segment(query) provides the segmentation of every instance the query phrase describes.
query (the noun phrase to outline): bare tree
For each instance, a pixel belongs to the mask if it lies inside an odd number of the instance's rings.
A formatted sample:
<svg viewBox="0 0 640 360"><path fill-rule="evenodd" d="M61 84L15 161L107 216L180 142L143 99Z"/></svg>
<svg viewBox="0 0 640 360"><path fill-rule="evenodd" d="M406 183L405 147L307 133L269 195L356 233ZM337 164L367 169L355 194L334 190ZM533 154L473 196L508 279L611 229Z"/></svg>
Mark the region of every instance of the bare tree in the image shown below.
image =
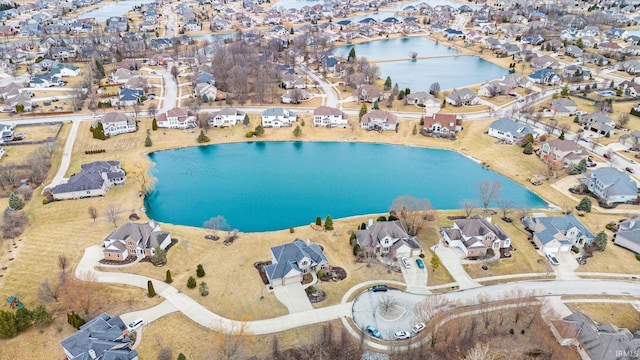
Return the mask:
<svg viewBox="0 0 640 360"><path fill-rule="evenodd" d="M518 215L520 219L522 219L530 214L530 209L525 207L518 209Z"/></svg>
<svg viewBox="0 0 640 360"><path fill-rule="evenodd" d="M40 284L37 292L37 296L39 301L46 304L58 301L58 289L57 285L51 284L48 278L45 278Z"/></svg>
<svg viewBox="0 0 640 360"><path fill-rule="evenodd" d="M8 162L8 163L0 167L0 182L4 190L4 184L11 188L15 188L18 184L19 176L17 169L17 165L12 162Z"/></svg>
<svg viewBox="0 0 640 360"><path fill-rule="evenodd" d="M629 122L630 121L630 117L629 114L623 113L621 113L618 118L618 124L620 128L624 128Z"/></svg>
<svg viewBox="0 0 640 360"><path fill-rule="evenodd" d="M89 206L88 209L88 213L95 223L95 221L98 215L97 209L93 206Z"/></svg>
<svg viewBox="0 0 640 360"><path fill-rule="evenodd" d="M66 256L62 254L58 256L58 267L62 270L60 271L65 272L67 267L68 267L68 260Z"/></svg>
<svg viewBox="0 0 640 360"><path fill-rule="evenodd" d="M177 66L175 65L173 65L170 70L171 75L177 80L179 72L179 70Z"/></svg>
<svg viewBox="0 0 640 360"><path fill-rule="evenodd" d="M401 221L405 227L409 235L415 236L422 228L425 222L430 221L435 219L434 210L430 204L430 200L426 199L416 198L410 195L404 195L395 199L392 204L390 209Z"/></svg>
<svg viewBox="0 0 640 360"><path fill-rule="evenodd" d="M421 322L426 324L439 313L445 312L450 304L449 300L445 297L441 295L432 295L434 296L429 296L414 305L413 310L416 321Z"/></svg>
<svg viewBox="0 0 640 360"><path fill-rule="evenodd" d="M378 302L378 306L381 310L385 314L390 312L391 311L396 307L398 303L396 298L394 296L386 295L382 297L381 297L379 301Z"/></svg>
<svg viewBox="0 0 640 360"><path fill-rule="evenodd" d="M492 183L485 179L477 184L484 211L487 211L491 201L500 196L501 184L500 180L495 179Z"/></svg>
<svg viewBox="0 0 640 360"><path fill-rule="evenodd" d="M28 171L32 181L36 184L40 184L44 181L51 166L51 157L44 147L43 147L29 154L26 160L26 164L28 167Z"/></svg>
<svg viewBox="0 0 640 360"><path fill-rule="evenodd" d="M466 217L469 217L471 214L476 208L477 207L477 203L475 201L467 199L466 199L461 202L461 207L464 209Z"/></svg>
<svg viewBox="0 0 640 360"><path fill-rule="evenodd" d="M157 112L157 104L154 103L150 103L147 110L149 115L150 116L154 118Z"/></svg>
<svg viewBox="0 0 640 360"><path fill-rule="evenodd" d="M219 215L218 216L210 218L210 219L204 222L203 227L212 230L213 234L213 238L216 240L219 239L218 232L219 231L227 227L227 222L226 220L223 216Z"/></svg>
<svg viewBox="0 0 640 360"><path fill-rule="evenodd" d="M497 200L497 204L500 209L502 213L502 218L507 218L507 214L512 210L513 206L513 202L511 199L505 198L501 198Z"/></svg>
<svg viewBox="0 0 640 360"><path fill-rule="evenodd" d="M119 219L120 207L118 204L110 203L105 210L105 215L108 219L114 226L115 227L117 227Z"/></svg>
<svg viewBox="0 0 640 360"><path fill-rule="evenodd" d="M477 341L474 346L467 353L463 360L493 360L498 358L490 349L488 344L483 344Z"/></svg>

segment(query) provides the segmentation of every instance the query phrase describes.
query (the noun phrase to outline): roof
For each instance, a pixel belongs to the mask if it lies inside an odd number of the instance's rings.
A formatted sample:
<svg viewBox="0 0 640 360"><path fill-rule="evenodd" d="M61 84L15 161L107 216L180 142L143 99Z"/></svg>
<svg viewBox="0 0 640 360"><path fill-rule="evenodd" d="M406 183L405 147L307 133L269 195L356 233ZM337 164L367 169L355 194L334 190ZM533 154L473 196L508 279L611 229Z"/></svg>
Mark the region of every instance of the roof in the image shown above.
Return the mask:
<svg viewBox="0 0 640 360"><path fill-rule="evenodd" d="M476 237L480 236L482 237L489 233L493 233L497 237L502 240L506 240L510 237L502 230L498 224L493 224L488 220L477 215L468 219L460 219L454 221L455 225L460 229L461 234L467 237Z"/></svg>
<svg viewBox="0 0 640 360"><path fill-rule="evenodd" d="M525 134L530 133L535 135L536 133L534 129L527 125L519 123L513 120L506 118L501 118L491 123L490 128L501 131L505 133L509 133L513 136L517 138L522 138Z"/></svg>
<svg viewBox="0 0 640 360"><path fill-rule="evenodd" d="M51 190L51 194L57 194L70 192L85 191L95 190L103 188L105 179L101 173L93 171L87 172L83 171L70 177L66 183L61 184L54 186Z"/></svg>
<svg viewBox="0 0 640 360"><path fill-rule="evenodd" d="M393 114L387 111L379 109L374 109L362 116L361 121L365 123L370 121L372 119L383 119L387 120L384 122L394 124L392 123L397 123L397 117Z"/></svg>
<svg viewBox="0 0 640 360"><path fill-rule="evenodd" d="M336 108L325 106L318 106L314 111L314 115L317 116L340 116L347 119L347 115L341 110Z"/></svg>
<svg viewBox="0 0 640 360"><path fill-rule="evenodd" d="M581 151L584 149L574 141L572 140L568 140L554 139L556 140L551 140L546 143L553 149L557 149L561 151Z"/></svg>
<svg viewBox="0 0 640 360"><path fill-rule="evenodd" d="M75 333L64 339L60 343L67 354L73 356L73 359L93 359L91 352L95 353L95 359L105 360L110 359L127 360L137 358L138 354L135 350L130 350L131 340L123 335L126 326L119 316L112 317L106 313L102 314L86 323Z"/></svg>
<svg viewBox="0 0 640 360"><path fill-rule="evenodd" d="M636 182L631 179L630 175L625 172L619 171L611 167L606 167L594 170L586 174L587 177L593 181L597 180L603 184L603 187L610 187L606 192L608 196L619 195L636 195L638 192L638 186Z"/></svg>
<svg viewBox="0 0 640 360"><path fill-rule="evenodd" d="M129 125L133 125L135 124L135 120L130 116L124 113L120 112L112 112L105 114L100 120L100 122L104 124L109 123L125 122Z"/></svg>
<svg viewBox="0 0 640 360"><path fill-rule="evenodd" d="M105 238L105 242L109 242L111 244L118 241L125 242L129 239L133 240L138 247L145 249L152 249L161 245L161 244L170 234L169 232L161 231L160 226L152 221L148 223L124 223L118 228L114 230Z"/></svg>
<svg viewBox="0 0 640 360"><path fill-rule="evenodd" d="M375 247L379 242L381 240L388 236L393 239L408 239L410 237L399 220L394 221L377 221L367 227L367 229L355 231L358 244L363 248L370 247Z"/></svg>
<svg viewBox="0 0 640 360"><path fill-rule="evenodd" d="M311 266L324 262L329 262L319 245L315 244L309 244L297 238L293 242L272 247L271 249L272 255L275 260L273 264L265 266L265 270L270 280L283 278L293 270L297 272L301 272L298 264L302 259L307 258L311 261Z"/></svg>
<svg viewBox="0 0 640 360"><path fill-rule="evenodd" d="M540 217L536 216L530 217L525 217L523 220L529 229L531 229L543 246L555 240L564 244L569 244L571 243L565 235L568 230L575 228L578 230L577 238L584 237L586 238L586 242L593 240L594 236L572 213L568 215L560 216L548 216Z"/></svg>
<svg viewBox="0 0 640 360"><path fill-rule="evenodd" d="M276 107L274 108L269 108L262 112L262 117L296 117L295 113L292 112L286 109L280 107Z"/></svg>

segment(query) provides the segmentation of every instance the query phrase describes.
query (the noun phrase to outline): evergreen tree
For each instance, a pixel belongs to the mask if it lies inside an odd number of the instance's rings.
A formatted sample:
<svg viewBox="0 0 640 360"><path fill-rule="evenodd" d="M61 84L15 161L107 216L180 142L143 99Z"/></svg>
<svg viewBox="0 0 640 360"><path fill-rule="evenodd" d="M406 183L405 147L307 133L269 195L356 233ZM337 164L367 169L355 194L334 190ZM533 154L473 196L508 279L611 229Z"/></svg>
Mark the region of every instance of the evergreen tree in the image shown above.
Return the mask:
<svg viewBox="0 0 640 360"><path fill-rule="evenodd" d="M596 236L593 241L594 245L596 245L600 251L604 251L606 249L607 243L608 238L606 233L604 231L600 231Z"/></svg>
<svg viewBox="0 0 640 360"><path fill-rule="evenodd" d="M196 273L197 277L201 278L205 276L205 272L202 265L200 264L197 265Z"/></svg>
<svg viewBox="0 0 640 360"><path fill-rule="evenodd" d="M166 274L165 282L169 284L172 283L172 278L170 270L168 270L167 269Z"/></svg>
<svg viewBox="0 0 640 360"><path fill-rule="evenodd" d="M250 120L248 114L245 114L244 118L243 119L243 124L245 127L249 125L250 124Z"/></svg>
<svg viewBox="0 0 640 360"><path fill-rule="evenodd" d="M559 138L561 140L565 140L565 135L564 130L562 130L560 135Z"/></svg>
<svg viewBox="0 0 640 360"><path fill-rule="evenodd" d="M590 212L592 204L590 199L588 197L584 197L576 207L577 210L581 211Z"/></svg>
<svg viewBox="0 0 640 360"><path fill-rule="evenodd" d="M118 48L115 53L116 57L116 60L117 62L121 62L123 60L123 56L120 50Z"/></svg>
<svg viewBox="0 0 640 360"><path fill-rule="evenodd" d="M148 280L147 286L148 288L148 297L155 297L156 295L156 293L153 284L151 280Z"/></svg>
<svg viewBox="0 0 640 360"><path fill-rule="evenodd" d="M259 125L255 128L254 133L256 136L260 136L264 135L265 130L264 129L261 125Z"/></svg>
<svg viewBox="0 0 640 360"><path fill-rule="evenodd" d="M205 283L207 282L201 282L199 285L199 290L202 296L206 296L209 294L208 285Z"/></svg>
<svg viewBox="0 0 640 360"><path fill-rule="evenodd" d="M20 210L24 207L24 203L21 197L18 195L12 192L9 196L9 207L13 210Z"/></svg>
<svg viewBox="0 0 640 360"><path fill-rule="evenodd" d="M363 116L367 113L368 110L366 104L362 104L362 105L359 112L359 120L361 120Z"/></svg>
<svg viewBox="0 0 640 360"><path fill-rule="evenodd" d="M577 167L580 172L581 173L585 173L587 170L587 164L586 159L582 159L577 166Z"/></svg>
<svg viewBox="0 0 640 360"><path fill-rule="evenodd" d="M144 146L147 147L151 147L152 145L152 141L149 134L147 134L147 138L146 136Z"/></svg>
<svg viewBox="0 0 640 360"><path fill-rule="evenodd" d="M296 125L295 129L293 131L293 135L296 137L298 137L302 135L302 130L300 126L298 125Z"/></svg>
<svg viewBox="0 0 640 360"><path fill-rule="evenodd" d="M565 85L562 89L560 94L562 97L566 97L569 96L570 92L569 87Z"/></svg>
<svg viewBox="0 0 640 360"><path fill-rule="evenodd" d="M72 312L67 314L67 322L75 328L78 329L87 322L85 320L77 314L76 313L72 311Z"/></svg>
<svg viewBox="0 0 640 360"><path fill-rule="evenodd" d="M372 109L377 110L379 109L379 104L378 99L376 99L373 104L373 105Z"/></svg>
<svg viewBox="0 0 640 360"><path fill-rule="evenodd" d="M177 360L186 360L186 356L183 353L179 353L178 358L177 356Z"/></svg>
<svg viewBox="0 0 640 360"><path fill-rule="evenodd" d="M192 276L191 275L188 279L187 283L187 287L191 289L195 288L197 285L196 279Z"/></svg>
<svg viewBox="0 0 640 360"><path fill-rule="evenodd" d="M315 221L315 225L320 226L322 225L322 221L320 216L317 216Z"/></svg>
<svg viewBox="0 0 640 360"><path fill-rule="evenodd" d="M105 70L103 64L97 59L94 61L96 69L98 72L99 78L104 78L105 76Z"/></svg>
<svg viewBox="0 0 640 360"><path fill-rule="evenodd" d="M157 121L155 117L154 117L152 121L152 130L156 131L158 128Z"/></svg>
<svg viewBox="0 0 640 360"><path fill-rule="evenodd" d="M16 317L14 313L10 311L0 310L0 338L8 339L14 337L18 334L16 323Z"/></svg>
<svg viewBox="0 0 640 360"><path fill-rule="evenodd" d="M333 224L332 219L330 215L327 215L326 217L324 226L325 230L333 230Z"/></svg>
<svg viewBox="0 0 640 360"><path fill-rule="evenodd" d="M412 134L415 135L417 134L417 125L414 124L414 126L412 130Z"/></svg>
<svg viewBox="0 0 640 360"><path fill-rule="evenodd" d="M348 55L347 61L350 62L354 61L356 58L356 54L355 49L356 48L352 47Z"/></svg>
<svg viewBox="0 0 640 360"><path fill-rule="evenodd" d="M43 305L38 305L32 313L32 317L34 322L34 325L41 331L53 323L54 319L51 313L47 311Z"/></svg>
<svg viewBox="0 0 640 360"><path fill-rule="evenodd" d="M205 143L210 141L209 137L205 135L204 130L201 130L201 131L198 137L197 138L197 142L200 143Z"/></svg>
<svg viewBox="0 0 640 360"><path fill-rule="evenodd" d="M32 324L32 315L31 311L30 311L25 308L18 308L15 315L16 323L16 329L18 333L24 331L29 328Z"/></svg>
<svg viewBox="0 0 640 360"><path fill-rule="evenodd" d="M530 142L526 144L523 150L523 153L529 155L533 154L534 151L532 143L530 143Z"/></svg>
<svg viewBox="0 0 640 360"><path fill-rule="evenodd" d="M392 81L390 77L391 76L387 76L387 77L384 84L384 90L388 90L391 89L392 85Z"/></svg>

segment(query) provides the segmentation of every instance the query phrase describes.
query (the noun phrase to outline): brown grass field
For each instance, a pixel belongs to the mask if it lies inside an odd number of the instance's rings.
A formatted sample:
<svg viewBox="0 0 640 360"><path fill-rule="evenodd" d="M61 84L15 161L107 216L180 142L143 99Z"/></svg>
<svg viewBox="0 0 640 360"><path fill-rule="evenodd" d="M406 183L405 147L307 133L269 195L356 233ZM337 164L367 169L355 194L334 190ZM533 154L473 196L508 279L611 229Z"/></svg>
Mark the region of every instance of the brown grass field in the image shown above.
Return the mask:
<svg viewBox="0 0 640 360"><path fill-rule="evenodd" d="M565 304L573 311L580 311L591 317L595 321L601 324L610 323L620 328L628 328L632 333L640 328L640 318L637 310L631 304L623 303L601 303L597 302L589 303L572 303L570 302Z"/></svg>

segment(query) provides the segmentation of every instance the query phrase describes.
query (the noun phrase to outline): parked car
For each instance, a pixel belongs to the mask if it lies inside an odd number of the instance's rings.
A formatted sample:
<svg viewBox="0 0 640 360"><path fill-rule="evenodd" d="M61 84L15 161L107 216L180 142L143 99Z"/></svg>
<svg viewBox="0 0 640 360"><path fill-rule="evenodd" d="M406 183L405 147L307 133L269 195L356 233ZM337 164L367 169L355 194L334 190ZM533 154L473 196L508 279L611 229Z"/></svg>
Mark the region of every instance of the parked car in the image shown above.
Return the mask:
<svg viewBox="0 0 640 360"><path fill-rule="evenodd" d="M144 325L144 320L141 318L137 318L137 319L128 324L127 329L130 332L132 332L136 330Z"/></svg>
<svg viewBox="0 0 640 360"><path fill-rule="evenodd" d="M410 338L411 336L409 332L407 331L398 331L394 333L394 338L397 340L405 340Z"/></svg>
<svg viewBox="0 0 640 360"><path fill-rule="evenodd" d="M419 258L417 259L416 260L417 265L420 269L424 269L425 267L424 263L422 259Z"/></svg>
<svg viewBox="0 0 640 360"><path fill-rule="evenodd" d="M365 332L367 333L375 338L379 339L381 338L381 334L379 330L376 328L370 325L368 325L367 327L366 325Z"/></svg>
<svg viewBox="0 0 640 360"><path fill-rule="evenodd" d="M423 330L424 330L425 326L425 324L423 323L418 323L414 325L411 330L413 334L417 334Z"/></svg>
<svg viewBox="0 0 640 360"><path fill-rule="evenodd" d="M388 291L388 287L385 285L375 285L370 289L374 292L384 292Z"/></svg>
<svg viewBox="0 0 640 360"><path fill-rule="evenodd" d="M604 153L603 156L604 158L609 159L610 159L610 155L608 153Z"/></svg>
<svg viewBox="0 0 640 360"><path fill-rule="evenodd" d="M598 166L596 165L598 164L594 162L590 162L586 164L588 165L587 166L591 168L594 167Z"/></svg>
<svg viewBox="0 0 640 360"><path fill-rule="evenodd" d="M626 167L625 170L628 172L633 174L634 173L634 169L630 167Z"/></svg>
<svg viewBox="0 0 640 360"><path fill-rule="evenodd" d="M54 97L50 100L54 102L56 102L60 100L56 97Z"/></svg>
<svg viewBox="0 0 640 360"><path fill-rule="evenodd" d="M409 258L404 257L401 259L403 264L407 269L411 267L411 265L408 259Z"/></svg>
<svg viewBox="0 0 640 360"><path fill-rule="evenodd" d="M103 115L99 114L95 114L91 117L96 118L102 118Z"/></svg>
<svg viewBox="0 0 640 360"><path fill-rule="evenodd" d="M553 254L549 253L547 253L546 256L551 264L556 266L559 265L559 261L557 259Z"/></svg>

